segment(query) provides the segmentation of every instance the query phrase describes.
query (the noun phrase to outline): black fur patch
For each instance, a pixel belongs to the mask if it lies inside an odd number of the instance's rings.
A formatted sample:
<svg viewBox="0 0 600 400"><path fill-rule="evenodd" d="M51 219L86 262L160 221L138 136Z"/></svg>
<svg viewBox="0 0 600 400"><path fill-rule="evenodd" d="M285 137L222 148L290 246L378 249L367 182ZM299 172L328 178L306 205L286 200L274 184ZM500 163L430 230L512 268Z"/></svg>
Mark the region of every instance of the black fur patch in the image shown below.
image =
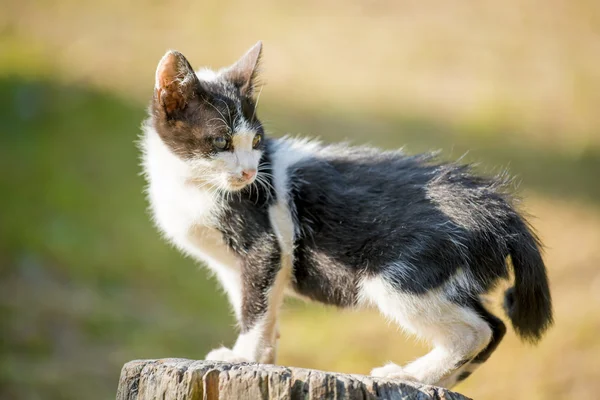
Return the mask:
<svg viewBox="0 0 600 400"><path fill-rule="evenodd" d="M465 166L435 163L431 155L407 156L397 152L380 152L365 148L341 149L339 155L310 158L291 167L292 200L301 234L297 239L295 272L297 290L308 297L342 306L353 304L357 290L356 285L360 277L381 274L400 291L416 294L422 294L445 283L460 268L466 269L474 280L468 289L478 294L487 291L499 278L508 276L505 260L509 253L510 221L518 216L510 204L510 198L498 190L502 182L472 176Z"/></svg>
<svg viewBox="0 0 600 400"><path fill-rule="evenodd" d="M506 332L506 325L498 318L485 309L485 308L480 301L472 301L471 306L488 324L492 330L492 337L488 345L474 358L472 362L480 364L488 360L492 353L495 351L502 340Z"/></svg>
<svg viewBox="0 0 600 400"><path fill-rule="evenodd" d="M469 371L465 371L461 373L460 373L458 377L457 378L457 382L460 382L468 378L468 377L473 373Z"/></svg>

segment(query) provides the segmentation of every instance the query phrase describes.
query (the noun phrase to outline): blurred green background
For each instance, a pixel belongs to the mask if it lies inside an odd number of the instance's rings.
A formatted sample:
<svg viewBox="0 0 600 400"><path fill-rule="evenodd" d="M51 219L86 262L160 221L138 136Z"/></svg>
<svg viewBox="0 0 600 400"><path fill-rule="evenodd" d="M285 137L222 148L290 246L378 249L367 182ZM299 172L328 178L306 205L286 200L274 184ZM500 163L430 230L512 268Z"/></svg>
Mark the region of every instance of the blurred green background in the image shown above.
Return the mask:
<svg viewBox="0 0 600 400"><path fill-rule="evenodd" d="M233 343L235 331L225 298L207 272L163 242L149 220L135 143L152 92L155 66L168 47L183 51L195 67L228 65L259 39L264 41L263 76L265 84L258 112L274 136L290 133L395 148L404 146L409 153L442 148L446 158L457 158L469 150L466 160L479 162L481 172L492 173L506 167L519 178L524 210L536 216L532 221L547 245L546 258L555 300L556 325L537 348L519 343L511 331L492 358L457 390L476 398L572 399L596 397L600 387L600 35L600 2L588 0L430 1L254 1L204 2L3 0L0 19L0 399L113 399L121 366L130 359L168 357L202 358L213 346ZM403 363L425 352L426 347L406 337L373 311L349 312L292 302L283 311L280 364L364 374L389 360Z"/></svg>

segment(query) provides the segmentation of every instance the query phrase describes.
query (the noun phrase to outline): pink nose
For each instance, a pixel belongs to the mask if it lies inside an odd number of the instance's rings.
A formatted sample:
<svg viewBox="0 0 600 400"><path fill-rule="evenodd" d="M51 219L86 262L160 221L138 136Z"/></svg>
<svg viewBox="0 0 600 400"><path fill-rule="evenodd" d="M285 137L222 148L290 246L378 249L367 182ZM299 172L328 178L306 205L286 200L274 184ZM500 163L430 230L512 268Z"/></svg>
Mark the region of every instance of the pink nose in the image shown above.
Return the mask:
<svg viewBox="0 0 600 400"><path fill-rule="evenodd" d="M250 169L252 170L243 170L242 172L242 176L244 180L251 180L256 174L256 170L254 169Z"/></svg>

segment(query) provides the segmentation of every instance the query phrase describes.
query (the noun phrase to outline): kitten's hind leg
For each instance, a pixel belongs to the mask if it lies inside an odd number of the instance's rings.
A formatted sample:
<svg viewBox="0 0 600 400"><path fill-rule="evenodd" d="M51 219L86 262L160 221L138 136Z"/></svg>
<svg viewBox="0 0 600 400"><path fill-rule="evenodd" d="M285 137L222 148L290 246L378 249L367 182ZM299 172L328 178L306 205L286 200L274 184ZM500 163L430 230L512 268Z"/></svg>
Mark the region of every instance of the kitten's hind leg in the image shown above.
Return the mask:
<svg viewBox="0 0 600 400"><path fill-rule="evenodd" d="M496 349L502 340L506 332L506 326L502 321L487 310L479 299L475 300L471 300L468 305L486 321L492 330L492 338L488 345L471 360L448 377L438 384L438 385L450 388L469 377L475 370L487 360Z"/></svg>
<svg viewBox="0 0 600 400"><path fill-rule="evenodd" d="M364 299L376 305L384 315L392 319L409 332L430 342L435 347L428 354L402 367L395 364L390 364L373 370L371 375L379 377L413 380L426 384L436 385L449 384L448 379L459 369L465 365L485 349L492 337L492 330L487 322L475 311L470 307L461 305L448 299L442 290L437 289L418 295L399 292L381 277L377 276L363 280L361 294Z"/></svg>

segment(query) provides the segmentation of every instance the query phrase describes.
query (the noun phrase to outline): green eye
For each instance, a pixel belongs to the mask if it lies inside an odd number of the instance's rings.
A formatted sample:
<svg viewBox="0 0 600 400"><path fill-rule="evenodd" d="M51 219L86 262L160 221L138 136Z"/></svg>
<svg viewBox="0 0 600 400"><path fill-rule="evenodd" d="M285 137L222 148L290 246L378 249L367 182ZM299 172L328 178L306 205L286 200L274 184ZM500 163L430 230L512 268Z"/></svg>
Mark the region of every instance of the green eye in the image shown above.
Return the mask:
<svg viewBox="0 0 600 400"><path fill-rule="evenodd" d="M226 138L222 137L215 137L213 140L214 145L217 149L222 150L223 150L227 149L229 142Z"/></svg>
<svg viewBox="0 0 600 400"><path fill-rule="evenodd" d="M260 135L256 135L253 139L253 148L259 147L258 146L261 142L262 141L262 137Z"/></svg>

